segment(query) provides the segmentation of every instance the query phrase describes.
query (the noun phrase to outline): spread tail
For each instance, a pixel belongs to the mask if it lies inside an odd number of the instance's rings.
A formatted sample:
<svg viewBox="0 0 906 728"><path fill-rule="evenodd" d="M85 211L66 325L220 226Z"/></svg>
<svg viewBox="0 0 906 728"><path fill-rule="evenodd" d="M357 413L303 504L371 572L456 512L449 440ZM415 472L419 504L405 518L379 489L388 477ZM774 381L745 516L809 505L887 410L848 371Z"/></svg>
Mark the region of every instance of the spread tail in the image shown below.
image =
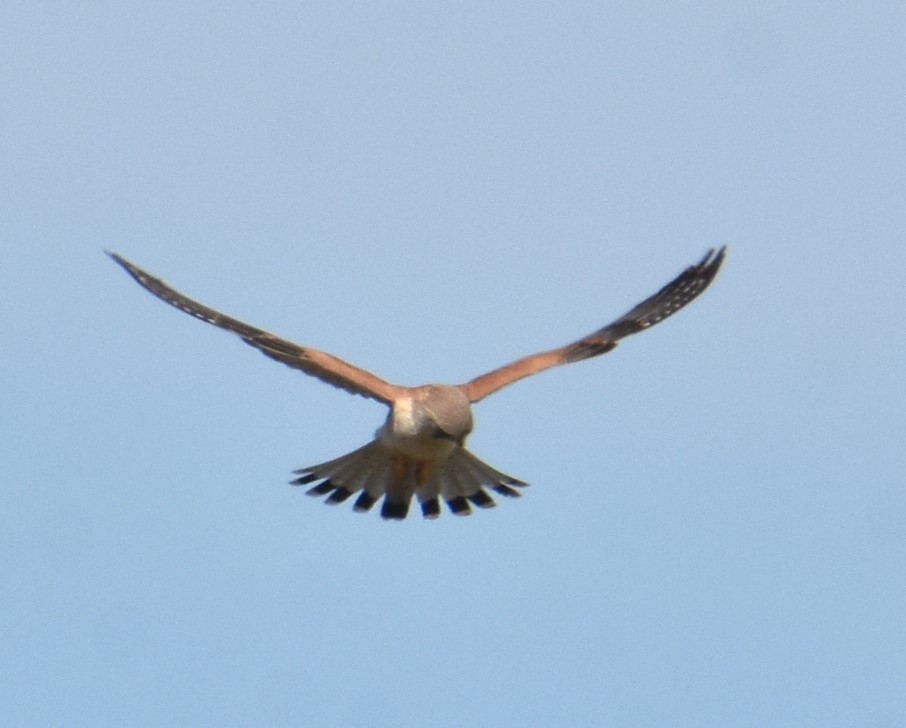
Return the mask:
<svg viewBox="0 0 906 728"><path fill-rule="evenodd" d="M298 477L290 482L298 486L314 484L305 493L314 496L327 496L326 504L339 504L358 493L353 509L362 512L368 511L383 497L381 516L386 519L402 520L407 516L413 495L417 496L424 517L433 519L440 515L440 500L444 500L452 514L464 516L470 514L472 505L482 508L489 508L497 505L485 487L510 498L521 495L517 489L528 485L489 466L461 447L456 448L445 460L429 466L388 449L382 442L375 440L337 459L294 471Z"/></svg>

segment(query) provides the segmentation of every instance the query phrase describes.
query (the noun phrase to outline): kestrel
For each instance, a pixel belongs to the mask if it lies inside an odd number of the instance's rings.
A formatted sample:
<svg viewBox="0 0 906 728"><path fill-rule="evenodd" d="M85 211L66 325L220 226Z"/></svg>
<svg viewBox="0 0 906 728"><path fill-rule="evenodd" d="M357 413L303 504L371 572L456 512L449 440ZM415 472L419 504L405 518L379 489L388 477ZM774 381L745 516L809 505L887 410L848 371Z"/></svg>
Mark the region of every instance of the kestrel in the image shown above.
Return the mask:
<svg viewBox="0 0 906 728"><path fill-rule="evenodd" d="M382 496L381 517L399 520L406 518L413 495L418 498L424 518L438 518L441 498L455 515L470 515L472 505L485 509L497 505L485 488L513 498L526 483L490 467L465 449L465 441L473 426L471 405L513 382L552 367L595 357L611 351L622 338L656 325L685 306L705 290L717 274L726 254L725 246L716 251L712 249L696 264L687 268L662 289L604 327L565 346L528 356L458 385L434 384L412 387L394 385L333 355L284 340L198 303L114 253L107 253L149 292L186 313L231 332L266 355L349 392L376 400L390 407L386 420L368 444L333 460L297 470L291 484L308 487L308 495L325 496L328 504L338 504L358 493L353 510L369 511Z"/></svg>

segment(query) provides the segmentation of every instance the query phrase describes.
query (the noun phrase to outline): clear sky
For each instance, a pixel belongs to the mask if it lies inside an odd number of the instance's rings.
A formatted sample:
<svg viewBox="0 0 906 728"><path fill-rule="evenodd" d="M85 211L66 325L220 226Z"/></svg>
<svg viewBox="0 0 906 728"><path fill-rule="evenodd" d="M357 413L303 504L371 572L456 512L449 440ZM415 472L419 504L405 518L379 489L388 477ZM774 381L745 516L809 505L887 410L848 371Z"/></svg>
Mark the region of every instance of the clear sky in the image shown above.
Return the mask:
<svg viewBox="0 0 906 728"><path fill-rule="evenodd" d="M901 2L527 3L62 3L7 0L0 7L0 484L0 699L4 726L190 726L906 726L906 345L902 331L906 266L906 10ZM460 382L524 354L562 344L607 323L721 243L730 253L714 286L679 315L603 357L524 380L479 404L470 447L481 459L532 484L523 498L471 517L397 523L322 505L287 484L292 469L337 456L369 440L385 410L288 369L149 296L102 254L113 249L208 305L302 343L325 349L399 383Z"/></svg>

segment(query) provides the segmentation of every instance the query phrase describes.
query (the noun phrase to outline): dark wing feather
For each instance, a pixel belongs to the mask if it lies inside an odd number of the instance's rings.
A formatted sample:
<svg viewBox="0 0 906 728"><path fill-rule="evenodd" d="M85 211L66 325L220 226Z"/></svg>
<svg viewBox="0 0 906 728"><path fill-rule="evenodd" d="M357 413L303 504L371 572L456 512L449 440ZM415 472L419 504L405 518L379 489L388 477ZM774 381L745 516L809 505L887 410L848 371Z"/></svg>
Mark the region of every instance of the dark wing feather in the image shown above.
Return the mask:
<svg viewBox="0 0 906 728"><path fill-rule="evenodd" d="M510 383L557 365L575 362L603 354L613 349L622 338L641 331L662 321L684 307L707 288L716 275L725 257L726 250L726 245L717 251L710 249L700 262L687 268L677 277L654 294L608 325L564 347L526 357L480 376L461 386L470 402L476 402Z"/></svg>
<svg viewBox="0 0 906 728"><path fill-rule="evenodd" d="M193 300L173 289L163 282L116 254L108 251L108 255L127 271L140 285L160 299L197 318L238 335L248 344L274 359L349 392L391 404L401 389L366 371L324 352L300 346L225 315Z"/></svg>

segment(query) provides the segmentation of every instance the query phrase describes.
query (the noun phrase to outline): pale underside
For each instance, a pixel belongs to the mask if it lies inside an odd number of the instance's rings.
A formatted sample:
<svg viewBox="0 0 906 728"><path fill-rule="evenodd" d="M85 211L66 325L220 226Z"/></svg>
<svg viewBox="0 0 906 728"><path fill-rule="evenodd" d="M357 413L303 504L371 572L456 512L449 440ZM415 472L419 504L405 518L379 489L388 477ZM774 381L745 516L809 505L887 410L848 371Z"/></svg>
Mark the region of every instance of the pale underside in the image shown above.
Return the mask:
<svg viewBox="0 0 906 728"><path fill-rule="evenodd" d="M367 445L331 461L298 470L294 485L311 485L308 494L327 497L326 503L340 503L358 493L353 509L367 512L383 497L381 515L392 520L406 517L413 495L419 502L425 518L439 516L441 499L457 516L471 513L471 505L486 508L496 505L486 488L505 496L516 496L525 483L488 466L466 450L463 444L472 427L471 404L522 378L559 365L594 357L612 350L621 339L657 324L688 304L708 287L722 264L727 249L712 250L652 296L606 326L563 347L528 356L458 385L427 385L413 388L393 384L330 354L295 344L196 302L114 253L108 254L142 286L162 300L195 317L234 333L266 355L347 391L382 402L390 408L386 422Z"/></svg>

